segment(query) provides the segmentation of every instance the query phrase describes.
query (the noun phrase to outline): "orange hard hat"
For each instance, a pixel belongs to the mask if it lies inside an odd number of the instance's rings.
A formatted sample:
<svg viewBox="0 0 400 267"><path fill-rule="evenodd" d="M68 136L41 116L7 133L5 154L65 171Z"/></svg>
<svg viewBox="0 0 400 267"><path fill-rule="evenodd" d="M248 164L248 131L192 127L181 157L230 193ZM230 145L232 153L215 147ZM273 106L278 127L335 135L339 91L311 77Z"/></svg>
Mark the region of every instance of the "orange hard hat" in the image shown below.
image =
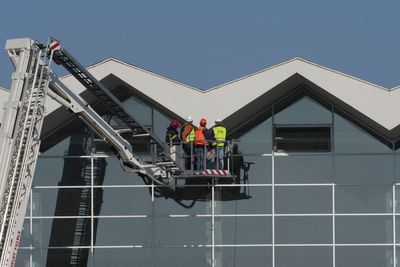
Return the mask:
<svg viewBox="0 0 400 267"><path fill-rule="evenodd" d="M205 118L202 118L200 121L200 125L205 126L207 122Z"/></svg>

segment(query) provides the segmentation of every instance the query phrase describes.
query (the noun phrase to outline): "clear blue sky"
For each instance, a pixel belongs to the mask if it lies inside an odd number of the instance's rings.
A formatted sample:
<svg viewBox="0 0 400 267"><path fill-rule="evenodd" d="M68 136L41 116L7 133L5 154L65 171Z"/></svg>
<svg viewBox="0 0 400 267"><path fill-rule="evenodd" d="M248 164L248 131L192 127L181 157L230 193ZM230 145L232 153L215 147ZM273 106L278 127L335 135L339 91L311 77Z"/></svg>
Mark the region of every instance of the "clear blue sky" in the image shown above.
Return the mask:
<svg viewBox="0 0 400 267"><path fill-rule="evenodd" d="M49 35L56 37L83 65L87 66L109 57L114 57L173 79L204 89L232 80L297 56L389 88L400 85L400 0L258 0L185 0L151 1L119 0L95 1L91 0L77 1L19 1L5 0L1 2L0 17L0 43L3 48L7 38L29 37L45 41ZM9 87L12 67L7 55L3 51L0 55L0 86Z"/></svg>

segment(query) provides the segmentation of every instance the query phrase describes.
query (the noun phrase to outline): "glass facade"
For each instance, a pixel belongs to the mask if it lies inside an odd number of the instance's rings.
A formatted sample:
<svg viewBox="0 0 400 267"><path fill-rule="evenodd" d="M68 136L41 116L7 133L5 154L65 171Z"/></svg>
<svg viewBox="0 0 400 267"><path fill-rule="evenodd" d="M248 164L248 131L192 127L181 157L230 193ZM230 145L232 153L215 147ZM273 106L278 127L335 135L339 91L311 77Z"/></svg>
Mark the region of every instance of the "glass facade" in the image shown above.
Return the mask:
<svg viewBox="0 0 400 267"><path fill-rule="evenodd" d="M151 266L155 267L200 266L236 267L261 266L284 267L294 266L373 267L396 266L400 248L400 154L343 116L333 106L327 108L309 97L304 97L277 112L243 134L230 161L231 170L238 177L234 182L198 183L172 188L145 182L139 175L124 172L115 156L101 150L101 146L83 129L51 145L41 154L37 167L16 266ZM274 129L276 125L300 125L327 126L331 128L331 151L314 153L281 153L274 150ZM133 98L125 102L127 107L162 139L169 119L163 114Z"/></svg>

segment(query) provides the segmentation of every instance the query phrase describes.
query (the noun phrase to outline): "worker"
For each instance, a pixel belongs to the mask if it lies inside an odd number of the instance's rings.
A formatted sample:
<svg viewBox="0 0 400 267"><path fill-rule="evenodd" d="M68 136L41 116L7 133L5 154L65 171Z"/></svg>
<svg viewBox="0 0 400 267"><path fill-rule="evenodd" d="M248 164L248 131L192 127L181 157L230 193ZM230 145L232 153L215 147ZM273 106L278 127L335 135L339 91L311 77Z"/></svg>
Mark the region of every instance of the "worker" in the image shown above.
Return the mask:
<svg viewBox="0 0 400 267"><path fill-rule="evenodd" d="M211 129L211 133L213 136L212 148L213 160L213 167L216 169L224 170L224 159L226 140L227 131L225 127L222 124L222 120L218 118L218 119L215 120L215 124Z"/></svg>
<svg viewBox="0 0 400 267"><path fill-rule="evenodd" d="M200 125L197 129L195 133L195 143L196 165L196 170L204 170L206 166L205 165L205 155L207 151L208 153L209 142L211 139L208 129L206 127L207 122L205 118L200 119Z"/></svg>
<svg viewBox="0 0 400 267"><path fill-rule="evenodd" d="M180 143L180 139L178 130L177 130L180 125L179 121L178 121L174 119L172 121L171 119L170 125L167 129L166 136L166 144L170 145L175 145Z"/></svg>
<svg viewBox="0 0 400 267"><path fill-rule="evenodd" d="M166 144L167 144L166 148L166 152L175 162L178 158L178 154L180 141L179 135L178 128L180 125L179 121L178 121L174 119L170 121L170 125L167 129L166 136Z"/></svg>
<svg viewBox="0 0 400 267"><path fill-rule="evenodd" d="M193 120L191 116L192 115L190 115L186 117L186 122L182 125L180 133L180 139L182 140L183 148L185 155L185 165L186 169L191 169L191 165L192 163L191 158L193 154L193 143L195 140L195 132L197 129L197 127L193 125Z"/></svg>

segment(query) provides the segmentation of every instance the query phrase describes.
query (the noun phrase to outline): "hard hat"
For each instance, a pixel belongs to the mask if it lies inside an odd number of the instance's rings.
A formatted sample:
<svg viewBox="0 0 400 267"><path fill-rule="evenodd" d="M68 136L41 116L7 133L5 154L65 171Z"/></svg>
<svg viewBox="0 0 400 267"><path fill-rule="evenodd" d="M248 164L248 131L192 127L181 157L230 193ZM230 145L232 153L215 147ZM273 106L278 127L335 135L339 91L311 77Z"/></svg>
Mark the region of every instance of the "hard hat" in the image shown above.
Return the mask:
<svg viewBox="0 0 400 267"><path fill-rule="evenodd" d="M215 123L218 123L222 122L222 119L218 118L216 120L215 118Z"/></svg>
<svg viewBox="0 0 400 267"><path fill-rule="evenodd" d="M203 117L200 121L200 125L203 126L205 126L207 123L206 119L204 118Z"/></svg>
<svg viewBox="0 0 400 267"><path fill-rule="evenodd" d="M193 121L193 119L191 115L189 115L186 117L186 121L192 123Z"/></svg>
<svg viewBox="0 0 400 267"><path fill-rule="evenodd" d="M172 121L171 119L170 127L176 128L180 126L180 125L179 121L178 121L174 119Z"/></svg>

